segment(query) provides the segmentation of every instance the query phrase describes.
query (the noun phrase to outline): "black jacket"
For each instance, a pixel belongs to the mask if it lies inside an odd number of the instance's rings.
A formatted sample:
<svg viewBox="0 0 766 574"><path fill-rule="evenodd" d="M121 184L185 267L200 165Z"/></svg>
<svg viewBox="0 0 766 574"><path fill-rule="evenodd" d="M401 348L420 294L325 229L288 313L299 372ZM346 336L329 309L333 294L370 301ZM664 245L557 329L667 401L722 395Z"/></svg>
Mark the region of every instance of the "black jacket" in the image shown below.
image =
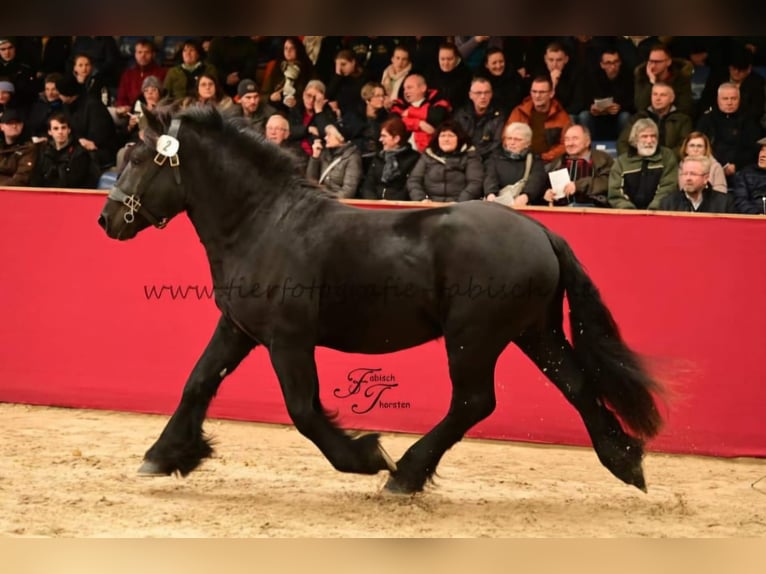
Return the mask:
<svg viewBox="0 0 766 574"><path fill-rule="evenodd" d="M407 180L412 170L420 157L419 153L407 143L403 150L395 155L398 163L398 174L389 181L383 182L383 170L385 163L384 152L380 152L375 155L364 178L359 194L362 199L375 199L397 201L409 201L410 197L407 187Z"/></svg>
<svg viewBox="0 0 766 574"><path fill-rule="evenodd" d="M666 211L686 212L709 213L737 213L733 198L730 194L726 194L713 190L708 183L702 194L702 201L696 210L693 205L682 190L676 190L661 200L659 209Z"/></svg>

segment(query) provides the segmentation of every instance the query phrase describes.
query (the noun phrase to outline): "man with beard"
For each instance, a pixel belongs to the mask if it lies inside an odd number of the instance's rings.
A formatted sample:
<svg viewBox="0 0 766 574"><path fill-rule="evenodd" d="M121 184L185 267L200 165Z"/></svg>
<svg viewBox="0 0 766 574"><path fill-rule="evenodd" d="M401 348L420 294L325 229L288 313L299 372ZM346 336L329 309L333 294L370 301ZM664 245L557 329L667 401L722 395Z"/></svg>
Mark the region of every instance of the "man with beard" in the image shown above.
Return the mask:
<svg viewBox="0 0 766 574"><path fill-rule="evenodd" d="M727 193L721 193L713 189L709 182L709 176L711 161L708 156L691 156L685 158L681 163L678 181L679 189L665 197L660 203L660 210L698 213L736 213L732 196Z"/></svg>
<svg viewBox="0 0 766 574"><path fill-rule="evenodd" d="M629 150L618 156L611 168L609 177L608 200L611 207L625 209L658 209L663 198L676 189L677 183L676 175L677 161L674 152L668 148L658 145L658 128L655 122L648 118L641 118L634 123L629 136Z"/></svg>

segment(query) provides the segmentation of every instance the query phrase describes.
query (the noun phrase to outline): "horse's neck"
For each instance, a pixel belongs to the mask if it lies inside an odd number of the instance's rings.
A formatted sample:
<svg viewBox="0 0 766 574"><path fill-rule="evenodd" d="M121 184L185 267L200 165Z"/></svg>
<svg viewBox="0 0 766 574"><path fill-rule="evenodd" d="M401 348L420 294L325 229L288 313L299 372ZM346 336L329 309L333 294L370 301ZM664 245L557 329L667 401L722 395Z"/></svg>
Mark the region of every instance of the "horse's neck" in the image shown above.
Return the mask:
<svg viewBox="0 0 766 574"><path fill-rule="evenodd" d="M221 200L220 195L224 190L217 189L212 193L196 197L188 209L188 215L207 254L214 282L225 282L231 269L239 267L245 257L253 268L257 268L260 253L267 249L276 236L275 223L280 221L281 233L289 233L290 227L297 228L301 221L316 217L321 205L327 203L327 198L304 196L272 189L270 195L260 192L255 193L240 204ZM295 190L301 187L300 181L287 183ZM338 203L331 199L333 205Z"/></svg>

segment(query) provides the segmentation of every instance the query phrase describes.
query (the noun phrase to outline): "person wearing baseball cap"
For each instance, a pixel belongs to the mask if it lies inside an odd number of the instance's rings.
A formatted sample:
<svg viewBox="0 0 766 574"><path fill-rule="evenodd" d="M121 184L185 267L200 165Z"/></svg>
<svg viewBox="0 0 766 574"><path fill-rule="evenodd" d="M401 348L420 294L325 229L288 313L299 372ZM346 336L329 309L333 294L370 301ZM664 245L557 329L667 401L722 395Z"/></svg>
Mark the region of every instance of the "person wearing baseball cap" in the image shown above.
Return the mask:
<svg viewBox="0 0 766 574"><path fill-rule="evenodd" d="M230 108L230 115L236 117L243 117L249 120L251 126L260 134L265 134L265 125L268 118L276 112L276 109L266 101L261 101L258 84L250 79L244 79L239 82L237 89L236 104Z"/></svg>
<svg viewBox="0 0 766 574"><path fill-rule="evenodd" d="M23 137L24 119L22 112L15 108L6 108L0 117L0 128L3 136L0 142L0 186L28 186L37 159L38 154L35 144Z"/></svg>

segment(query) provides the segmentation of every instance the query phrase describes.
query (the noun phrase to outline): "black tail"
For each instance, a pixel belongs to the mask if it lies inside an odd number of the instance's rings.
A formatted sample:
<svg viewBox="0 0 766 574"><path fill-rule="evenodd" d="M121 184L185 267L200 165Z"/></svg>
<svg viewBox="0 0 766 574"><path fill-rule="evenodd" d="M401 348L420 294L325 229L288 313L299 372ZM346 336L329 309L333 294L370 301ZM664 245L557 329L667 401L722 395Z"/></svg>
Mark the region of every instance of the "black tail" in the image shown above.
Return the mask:
<svg viewBox="0 0 766 574"><path fill-rule="evenodd" d="M602 300L598 290L584 270L570 247L563 238L549 231L548 235L560 265L561 281L569 302L572 339L575 355L585 372L586 384L595 386L596 392L637 436L649 438L655 436L662 426L662 419L653 396L662 394L661 385L650 376L638 355L629 348L620 335L619 329L611 313Z"/></svg>

